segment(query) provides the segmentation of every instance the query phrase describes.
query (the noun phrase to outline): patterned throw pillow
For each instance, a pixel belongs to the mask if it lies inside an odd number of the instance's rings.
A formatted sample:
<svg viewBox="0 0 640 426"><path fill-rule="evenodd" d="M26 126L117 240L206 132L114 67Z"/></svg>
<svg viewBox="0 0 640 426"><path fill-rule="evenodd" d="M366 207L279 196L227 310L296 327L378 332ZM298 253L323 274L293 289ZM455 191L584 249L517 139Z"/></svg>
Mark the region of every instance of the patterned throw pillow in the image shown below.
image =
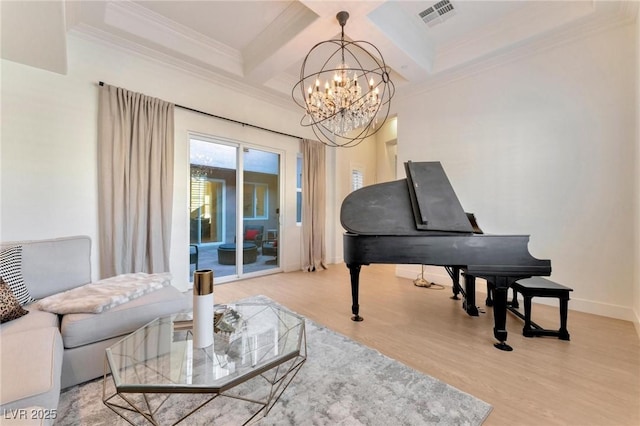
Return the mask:
<svg viewBox="0 0 640 426"><path fill-rule="evenodd" d="M3 323L22 317L30 312L21 307L15 296L7 284L0 277L0 323Z"/></svg>
<svg viewBox="0 0 640 426"><path fill-rule="evenodd" d="M14 246L3 250L0 253L0 277L9 287L20 304L22 306L23 306L34 301L25 285L22 274L22 246Z"/></svg>

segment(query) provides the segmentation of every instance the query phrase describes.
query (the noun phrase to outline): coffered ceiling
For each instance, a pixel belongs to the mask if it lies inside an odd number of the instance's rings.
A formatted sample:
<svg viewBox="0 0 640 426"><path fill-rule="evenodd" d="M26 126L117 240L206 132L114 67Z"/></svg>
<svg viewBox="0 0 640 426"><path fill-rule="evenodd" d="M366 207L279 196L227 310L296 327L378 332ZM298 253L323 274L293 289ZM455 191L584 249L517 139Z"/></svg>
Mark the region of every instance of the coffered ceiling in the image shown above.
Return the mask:
<svg viewBox="0 0 640 426"><path fill-rule="evenodd" d="M335 17L343 9L351 14L344 31L351 40L367 40L378 47L388 65L398 94L416 93L484 67L599 30L604 27L635 19L636 1L473 1L469 0L419 1L190 1L12 1L2 0L2 57L64 74L67 70L66 47L68 34L90 38L198 72L204 76L219 76L277 96L288 96L299 77L301 61L317 42L340 37L340 27Z"/></svg>

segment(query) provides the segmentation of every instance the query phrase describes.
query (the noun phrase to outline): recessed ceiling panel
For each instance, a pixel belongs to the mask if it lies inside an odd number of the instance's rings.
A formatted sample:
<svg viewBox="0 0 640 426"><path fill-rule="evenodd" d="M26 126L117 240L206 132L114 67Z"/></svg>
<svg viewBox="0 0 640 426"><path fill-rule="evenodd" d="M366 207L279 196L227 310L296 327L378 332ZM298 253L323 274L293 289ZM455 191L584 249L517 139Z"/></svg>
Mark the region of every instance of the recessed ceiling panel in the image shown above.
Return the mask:
<svg viewBox="0 0 640 426"><path fill-rule="evenodd" d="M268 1L148 1L144 0L135 2L141 6L194 30L212 39L238 50L242 50L253 40L293 2L272 0Z"/></svg>

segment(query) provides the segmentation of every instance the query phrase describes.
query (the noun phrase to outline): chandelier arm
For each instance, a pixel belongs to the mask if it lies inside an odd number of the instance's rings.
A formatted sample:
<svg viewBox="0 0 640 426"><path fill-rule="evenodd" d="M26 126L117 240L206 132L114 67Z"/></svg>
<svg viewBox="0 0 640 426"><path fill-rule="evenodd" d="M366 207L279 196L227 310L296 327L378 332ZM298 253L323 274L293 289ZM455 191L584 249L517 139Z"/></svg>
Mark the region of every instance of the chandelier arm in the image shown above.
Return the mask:
<svg viewBox="0 0 640 426"><path fill-rule="evenodd" d="M320 75L326 72L337 71L337 69L327 69L325 68L331 59L341 50L340 46L336 40L328 40L317 43L304 58L300 73L300 79L294 88L300 84L300 88L302 99L306 99L305 92L304 84L306 80L315 76L319 80ZM313 50L324 44L337 44L338 46L328 58L324 63L319 71L315 73L305 76L304 72L308 58L312 55ZM297 104L306 110L308 109L306 105L302 106L301 104L296 101Z"/></svg>

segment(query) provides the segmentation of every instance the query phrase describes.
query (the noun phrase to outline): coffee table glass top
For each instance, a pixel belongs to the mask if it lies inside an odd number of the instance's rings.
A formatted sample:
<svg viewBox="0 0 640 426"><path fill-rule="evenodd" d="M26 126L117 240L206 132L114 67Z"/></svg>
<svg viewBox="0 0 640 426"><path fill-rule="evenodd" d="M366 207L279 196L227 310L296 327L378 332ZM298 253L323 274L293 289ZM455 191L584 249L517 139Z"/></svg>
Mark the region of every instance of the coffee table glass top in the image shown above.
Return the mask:
<svg viewBox="0 0 640 426"><path fill-rule="evenodd" d="M190 315L180 314L157 319L131 334L107 349L107 359L117 391L134 393L153 392L185 393L192 392L222 392L300 355L304 342L304 319L276 306L264 304L240 304L216 305L216 313L223 316L217 322L213 345L200 349L193 346Z"/></svg>

